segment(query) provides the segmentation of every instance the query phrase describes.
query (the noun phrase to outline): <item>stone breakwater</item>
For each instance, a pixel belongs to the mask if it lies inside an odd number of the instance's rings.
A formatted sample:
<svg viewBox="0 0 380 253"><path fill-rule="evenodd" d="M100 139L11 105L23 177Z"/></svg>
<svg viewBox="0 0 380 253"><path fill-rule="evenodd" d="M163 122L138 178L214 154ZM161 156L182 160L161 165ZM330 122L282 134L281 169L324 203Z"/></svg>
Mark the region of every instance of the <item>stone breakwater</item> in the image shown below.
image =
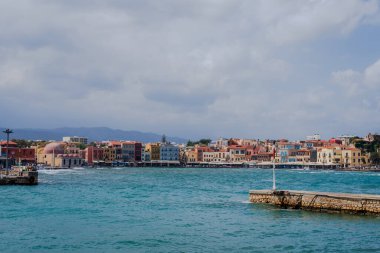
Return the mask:
<svg viewBox="0 0 380 253"><path fill-rule="evenodd" d="M348 213L355 214L359 214L380 215L380 195L357 194L337 193L319 192L297 191L286 190L282 191L264 190L251 190L249 193L250 202L255 203L263 203L272 204L284 208L288 208L308 210L324 212Z"/></svg>

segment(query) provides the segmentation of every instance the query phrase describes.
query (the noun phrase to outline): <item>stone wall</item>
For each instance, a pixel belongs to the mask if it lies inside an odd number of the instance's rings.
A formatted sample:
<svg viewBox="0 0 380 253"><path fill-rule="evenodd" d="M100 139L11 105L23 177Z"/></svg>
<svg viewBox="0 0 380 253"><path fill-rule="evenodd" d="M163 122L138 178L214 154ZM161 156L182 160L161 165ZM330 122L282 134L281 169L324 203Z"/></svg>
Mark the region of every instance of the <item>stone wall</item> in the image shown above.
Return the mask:
<svg viewBox="0 0 380 253"><path fill-rule="evenodd" d="M264 203L273 204L285 208L289 208L309 210L333 212L380 215L380 196L378 195L333 193L299 191L282 191L260 190L250 191L250 201L253 203Z"/></svg>

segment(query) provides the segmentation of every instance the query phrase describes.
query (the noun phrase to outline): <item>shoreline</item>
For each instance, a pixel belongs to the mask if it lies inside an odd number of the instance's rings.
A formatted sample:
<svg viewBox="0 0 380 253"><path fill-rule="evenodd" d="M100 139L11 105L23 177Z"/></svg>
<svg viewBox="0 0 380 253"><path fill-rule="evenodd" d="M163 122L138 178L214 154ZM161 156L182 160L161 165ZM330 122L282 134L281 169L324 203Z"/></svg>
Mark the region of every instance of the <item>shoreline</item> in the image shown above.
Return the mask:
<svg viewBox="0 0 380 253"><path fill-rule="evenodd" d="M158 165L149 163L147 164L141 164L119 165L87 165L75 167L53 167L49 166L45 167L38 167L38 170L56 170L60 169L87 168L115 168L146 168L150 167L159 168L218 168L223 169L251 168L264 169L268 170L273 168L272 166L264 165L265 166L256 165L252 166L247 164L232 164L228 165L226 164L222 165L212 164L183 165L179 164L162 164ZM317 167L304 167L288 165L286 167L282 165L281 167L276 166L275 170L285 170L287 169L292 170L319 171L328 170L332 171L349 172L380 172L380 167L375 166L358 168L356 167L343 168L339 168L323 167L325 168Z"/></svg>

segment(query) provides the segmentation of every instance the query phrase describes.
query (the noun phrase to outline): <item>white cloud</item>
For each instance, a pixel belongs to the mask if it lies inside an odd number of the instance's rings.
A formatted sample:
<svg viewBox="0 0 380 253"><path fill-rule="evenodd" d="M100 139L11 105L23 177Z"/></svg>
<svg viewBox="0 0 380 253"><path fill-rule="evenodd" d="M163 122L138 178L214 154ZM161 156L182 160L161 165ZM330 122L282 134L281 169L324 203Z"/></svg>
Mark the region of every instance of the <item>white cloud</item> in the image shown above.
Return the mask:
<svg viewBox="0 0 380 253"><path fill-rule="evenodd" d="M364 74L364 83L368 86L372 88L376 88L380 89L380 59L373 64L365 69Z"/></svg>
<svg viewBox="0 0 380 253"><path fill-rule="evenodd" d="M351 96L356 95L359 93L361 94L369 92L373 92L374 90L379 89L380 91L380 59L374 63L367 67L363 72L355 71L351 69L341 71L337 71L332 73L332 80L337 84L342 87L344 92Z"/></svg>
<svg viewBox="0 0 380 253"><path fill-rule="evenodd" d="M16 103L19 109L11 108L12 115L5 124L15 125L28 122L22 109L26 107L33 111L46 110L38 116L42 125L49 126L60 126L66 122L75 125L105 125L113 127L163 132L171 132L182 136L208 134L218 131L218 135L239 134L261 133L270 134L266 126L270 124L280 132L285 132L279 125L291 118L287 134L297 128L309 131L318 119L323 119L333 112L319 112L333 95L325 91L318 72L308 78L308 82L304 82L304 66L294 64L289 48L297 48L321 37L348 35L352 31L378 14L378 2L354 0L340 1L218 1L212 0L176 1L172 0L156 1L68 1L24 0L16 1L6 0L0 2L0 92L9 94L6 103ZM378 63L361 72L351 70L333 73L333 79L354 94L360 92L360 84L372 89L378 86ZM302 126L296 123L303 120L309 122ZM20 96L29 98L20 102ZM8 106L3 101L0 106Z"/></svg>

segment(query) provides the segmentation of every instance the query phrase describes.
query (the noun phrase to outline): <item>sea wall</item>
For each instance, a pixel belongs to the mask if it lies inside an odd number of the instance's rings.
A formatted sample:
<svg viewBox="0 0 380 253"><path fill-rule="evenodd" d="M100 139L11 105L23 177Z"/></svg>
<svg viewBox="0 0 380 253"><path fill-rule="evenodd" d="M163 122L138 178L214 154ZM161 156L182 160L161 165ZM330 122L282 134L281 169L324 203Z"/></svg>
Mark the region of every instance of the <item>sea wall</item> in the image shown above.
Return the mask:
<svg viewBox="0 0 380 253"><path fill-rule="evenodd" d="M249 194L250 203L266 203L275 205L284 208L302 209L307 210L344 213L380 215L380 195L357 194L337 193L319 192L297 191L286 190L282 191L262 190L251 190Z"/></svg>

